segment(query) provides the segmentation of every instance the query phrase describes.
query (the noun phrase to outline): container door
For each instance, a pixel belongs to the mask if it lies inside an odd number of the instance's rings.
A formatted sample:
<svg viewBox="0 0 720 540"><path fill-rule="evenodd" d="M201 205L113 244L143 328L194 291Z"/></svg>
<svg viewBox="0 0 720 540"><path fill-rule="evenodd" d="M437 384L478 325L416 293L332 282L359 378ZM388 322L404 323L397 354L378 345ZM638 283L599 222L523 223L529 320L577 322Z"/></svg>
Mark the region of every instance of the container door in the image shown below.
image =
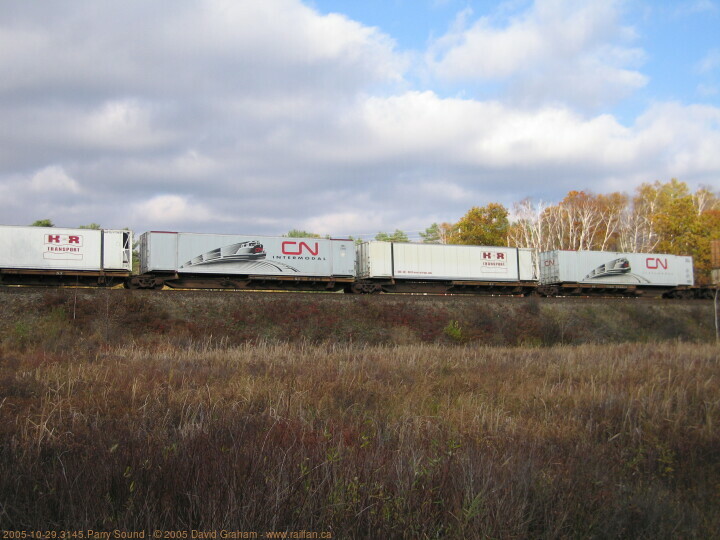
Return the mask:
<svg viewBox="0 0 720 540"><path fill-rule="evenodd" d="M345 276L350 277L354 275L355 269L355 249L352 241L332 241L332 276Z"/></svg>
<svg viewBox="0 0 720 540"><path fill-rule="evenodd" d="M132 234L130 231L118 230L105 230L103 233L103 268L106 270L121 270L132 271Z"/></svg>

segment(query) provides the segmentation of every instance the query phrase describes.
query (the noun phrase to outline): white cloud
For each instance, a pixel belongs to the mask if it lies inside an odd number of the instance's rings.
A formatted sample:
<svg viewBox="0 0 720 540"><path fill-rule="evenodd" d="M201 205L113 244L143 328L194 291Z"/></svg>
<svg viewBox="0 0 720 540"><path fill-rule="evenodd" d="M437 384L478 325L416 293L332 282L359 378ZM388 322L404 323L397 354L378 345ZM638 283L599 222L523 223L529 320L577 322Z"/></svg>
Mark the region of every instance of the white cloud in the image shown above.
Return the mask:
<svg viewBox="0 0 720 540"><path fill-rule="evenodd" d="M718 7L712 0L691 0L689 1L680 2L675 11L676 15L689 15L713 13L717 13Z"/></svg>
<svg viewBox="0 0 720 540"><path fill-rule="evenodd" d="M617 0L568 2L563 0L536 0L529 9L511 18L507 24L501 24L489 17L482 17L468 27L462 22L434 43L428 54L430 69L441 79L467 82L500 81L507 84L508 90L516 99L533 104L552 102L562 102L592 109L613 102L646 85L647 78L634 69L644 58L643 50L627 46L634 36L634 31L619 24L621 2Z"/></svg>
<svg viewBox="0 0 720 540"><path fill-rule="evenodd" d="M14 92L31 87L45 88L45 94L76 93L76 97L92 98L104 92L127 95L205 100L220 96L282 94L290 86L296 95L322 91L335 96L364 85L401 80L407 60L393 52L394 42L383 33L336 14L322 16L297 0L179 0L148 3L141 0L131 0L118 5L97 4L89 7L75 1L43 9L38 6L15 8L15 17L7 16L0 27L0 72L9 75L0 79L0 90Z"/></svg>
<svg viewBox="0 0 720 540"><path fill-rule="evenodd" d="M696 67L696 71L701 74L705 74L710 73L716 70L720 67L720 48L714 48L709 50L705 56L697 63Z"/></svg>
<svg viewBox="0 0 720 540"><path fill-rule="evenodd" d="M720 108L700 105L687 106L676 103L660 103L647 110L637 121L638 129L637 139L652 147L659 156L661 165L666 168L666 177L673 176L680 178L704 176L716 184L720 173L720 155L717 151L720 146Z"/></svg>
<svg viewBox="0 0 720 540"><path fill-rule="evenodd" d="M158 195L148 200L135 204L133 208L134 219L163 224L177 224L185 222L193 223L202 222L217 222L228 221L230 217L221 215L204 204L191 202L188 196L174 195Z"/></svg>
<svg viewBox="0 0 720 540"><path fill-rule="evenodd" d="M111 141L126 140L137 141L138 138L145 138L150 124L148 111L141 108L135 100L122 100L104 103L100 108L94 111L80 122L80 128L90 139Z"/></svg>
<svg viewBox="0 0 720 540"><path fill-rule="evenodd" d="M10 184L4 184L0 180L0 207L5 208L9 210L16 206L16 195ZM7 212L8 214L11 212Z"/></svg>
<svg viewBox="0 0 720 540"><path fill-rule="evenodd" d="M714 85L702 84L702 83L698 85L697 90L698 95L705 97L712 97L720 95L720 88Z"/></svg>
<svg viewBox="0 0 720 540"><path fill-rule="evenodd" d="M80 186L76 180L69 176L63 168L55 165L47 167L35 173L30 180L30 187L32 191L39 193L50 193L55 192L76 193L80 193Z"/></svg>
<svg viewBox="0 0 720 540"><path fill-rule="evenodd" d="M497 201L508 205L529 195L552 201L571 189L632 190L638 183L677 176L690 183L714 183L720 175L717 109L657 103L636 121L623 121L590 107L620 97L644 82L635 68L643 53L632 47L632 31L621 26L621 2L540 0L519 14L516 2L509 16L473 20L469 11L451 32L433 44L430 56L437 74L460 85L498 81L508 91L496 99L450 98L425 87L408 89L406 59L389 37L340 15L322 16L297 0L179 0L175 2L129 0L121 4L72 2L45 5L10 1L0 24L0 85L0 203L6 223L26 223L29 215L71 225L96 221L104 226L130 226L139 232L156 227L198 231L279 234L295 228L337 235L423 229L435 221L455 221L472 206ZM496 54L482 54L490 46Z"/></svg>
<svg viewBox="0 0 720 540"><path fill-rule="evenodd" d="M462 202L472 200L473 196L472 192L458 185L457 183L445 180L440 180L436 181L420 183L415 189L424 195L434 199L439 202L444 200L448 200L458 202Z"/></svg>
<svg viewBox="0 0 720 540"><path fill-rule="evenodd" d="M620 147L607 151L607 144L614 139L623 140L628 136L628 131L610 116L604 115L587 120L564 107L545 107L535 110L514 107L497 102L480 102L472 100L444 99L430 92L418 93L413 92L385 99L373 98L366 103L364 122L371 133L370 140L375 141L376 158L383 156L394 157L411 155L418 164L451 163L482 167L500 167L527 168L550 162L574 163L601 160L607 164L608 155L624 154ZM597 152L600 144L606 145L604 152Z"/></svg>
<svg viewBox="0 0 720 540"><path fill-rule="evenodd" d="M107 157L111 154L122 154L130 152L158 151L178 143L178 131L161 124L157 116L158 109L149 104L143 105L132 99L122 100L109 100L96 104L92 102L78 103L73 99L63 103L62 99L46 101L41 98L17 104L14 98L9 98L6 103L0 102L0 114L13 129L0 133L0 144L15 147L16 151L0 157L0 167L23 165L23 161L27 160L34 166L37 160L52 161L71 155L80 155L85 159L98 156Z"/></svg>
<svg viewBox="0 0 720 540"><path fill-rule="evenodd" d="M227 166L220 163L217 157L195 149L179 149L177 154L163 155L159 157L154 156L141 158L134 157L124 162L119 172L132 180L133 184L150 181L156 186L163 185L170 187L181 185L185 187L190 187L200 181L207 182L222 175Z"/></svg>
<svg viewBox="0 0 720 540"><path fill-rule="evenodd" d="M491 192L516 193L516 200L529 193L533 178L547 178L543 190L581 189L588 188L600 191L619 174L631 179L624 187L629 190L640 182L679 176L688 180L706 175L708 171L720 171L720 156L712 148L720 143L720 109L714 107L686 106L660 103L652 107L631 126L623 126L611 114L586 118L565 107L544 107L536 110L514 107L496 102L484 103L471 100L443 99L429 92L406 94L385 99L373 98L366 106L365 120L373 146L357 150L364 160L382 160L392 167L392 162L412 163L421 169L443 170L460 199L464 193ZM424 176L415 174L415 186L427 186ZM420 197L424 190L415 188L413 196Z"/></svg>
<svg viewBox="0 0 720 540"><path fill-rule="evenodd" d="M320 234L329 234L337 236L352 235L365 235L363 239L368 239L368 236L376 234L381 229L383 222L382 216L372 210L365 213L355 212L346 212L332 213L321 215L305 220L302 224L301 229Z"/></svg>

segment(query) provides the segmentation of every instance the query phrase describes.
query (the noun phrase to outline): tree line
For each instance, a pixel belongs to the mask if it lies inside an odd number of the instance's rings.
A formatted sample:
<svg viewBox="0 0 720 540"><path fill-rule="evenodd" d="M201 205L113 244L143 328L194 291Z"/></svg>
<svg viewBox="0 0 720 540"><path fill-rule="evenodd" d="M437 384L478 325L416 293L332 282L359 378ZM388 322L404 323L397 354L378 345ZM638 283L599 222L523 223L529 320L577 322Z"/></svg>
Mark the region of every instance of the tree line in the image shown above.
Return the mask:
<svg viewBox="0 0 720 540"><path fill-rule="evenodd" d="M37 220L30 225L34 227L55 227L54 222L50 219L40 219L42 220ZM80 225L75 228L81 229L85 229L100 230L101 226L96 223L92 223L85 225Z"/></svg>

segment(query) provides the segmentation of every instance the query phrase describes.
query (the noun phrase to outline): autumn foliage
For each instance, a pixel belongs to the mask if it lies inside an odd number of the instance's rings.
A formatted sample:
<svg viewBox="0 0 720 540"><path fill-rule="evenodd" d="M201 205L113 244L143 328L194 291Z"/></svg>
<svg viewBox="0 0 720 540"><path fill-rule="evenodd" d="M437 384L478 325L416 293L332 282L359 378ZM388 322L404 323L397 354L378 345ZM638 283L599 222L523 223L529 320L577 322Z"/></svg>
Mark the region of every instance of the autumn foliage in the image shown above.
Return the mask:
<svg viewBox="0 0 720 540"><path fill-rule="evenodd" d="M454 227L449 236L449 243L454 244L477 245L503 245L506 239L509 225L507 209L500 204L491 203L484 207L474 207L468 211L466 215L462 217Z"/></svg>

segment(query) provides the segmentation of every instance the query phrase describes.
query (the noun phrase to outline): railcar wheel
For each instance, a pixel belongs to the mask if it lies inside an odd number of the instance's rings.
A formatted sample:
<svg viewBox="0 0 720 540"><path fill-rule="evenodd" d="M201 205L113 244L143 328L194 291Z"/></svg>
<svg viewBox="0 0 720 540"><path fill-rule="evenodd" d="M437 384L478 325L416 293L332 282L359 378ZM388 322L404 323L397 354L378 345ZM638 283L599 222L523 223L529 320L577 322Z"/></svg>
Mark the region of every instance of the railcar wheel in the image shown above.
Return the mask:
<svg viewBox="0 0 720 540"><path fill-rule="evenodd" d="M373 294L381 292L382 289L380 285L370 282L356 282L351 285L350 289L352 293L357 294Z"/></svg>
<svg viewBox="0 0 720 540"><path fill-rule="evenodd" d="M152 276L135 276L124 282L125 288L134 290L139 289L153 289L158 290L163 288L164 284L163 279Z"/></svg>
<svg viewBox="0 0 720 540"><path fill-rule="evenodd" d="M559 295L560 291L560 287L555 285L545 285L541 286L538 286L537 290L537 294L544 297L555 297Z"/></svg>

